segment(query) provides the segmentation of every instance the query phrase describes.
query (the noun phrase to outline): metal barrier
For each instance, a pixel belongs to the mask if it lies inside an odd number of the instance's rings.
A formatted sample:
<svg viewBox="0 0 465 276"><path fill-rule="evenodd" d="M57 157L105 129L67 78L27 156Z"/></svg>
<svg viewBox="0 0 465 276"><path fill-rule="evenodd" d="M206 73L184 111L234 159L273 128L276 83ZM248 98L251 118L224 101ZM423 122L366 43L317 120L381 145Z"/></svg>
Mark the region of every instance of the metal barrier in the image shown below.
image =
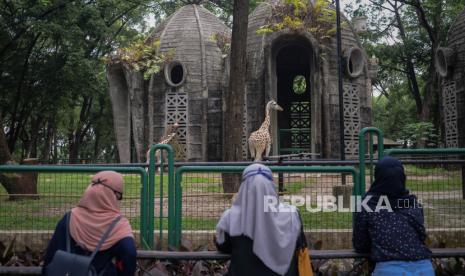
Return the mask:
<svg viewBox="0 0 465 276"><path fill-rule="evenodd" d="M27 172L70 173L74 172L81 173L93 173L105 170L113 170L122 173L131 173L140 175L141 189L140 193L147 194L147 174L145 170L141 168L132 168L100 166L91 167L89 166L60 166L20 165L16 166L8 165L0 166L0 172L7 173ZM149 248L147 226L146 220L148 207L146 202L142 201L140 205L140 241L143 247ZM60 195L67 197L79 197L81 196L69 195ZM84 183L84 189L90 182L89 180ZM64 215L64 212L60 211L59 214L60 216ZM10 210L14 212L16 210Z"/></svg>
<svg viewBox="0 0 465 276"><path fill-rule="evenodd" d="M159 240L161 244L163 240L163 207L164 191L163 187L164 177L164 165L163 150L167 151L168 161L168 229L171 229L174 222L174 155L172 147L166 144L158 144L154 145L151 145L149 152L149 165L148 169L149 181L149 187L147 195L143 194L147 199L149 208L147 212L148 216L148 240L150 248L154 249L154 205L155 189L156 185L155 180L156 180L155 175L156 168L155 159L155 151L160 149L160 162L159 166L160 170L159 183L159 205ZM168 238L172 237L174 233L168 232Z"/></svg>
<svg viewBox="0 0 465 276"><path fill-rule="evenodd" d="M199 192L192 195L194 197L201 197L205 200L214 196L225 196L221 189L222 187L220 182L215 181L215 177L202 175L198 176L192 176L184 177L188 173L216 173L216 179L219 179L221 174L228 173L241 173L247 167L243 166L222 166L216 167L194 166L186 166L177 169L176 173L175 196L175 215L176 221L174 225L170 225L169 233L175 233L174 237L170 238L170 245L174 247L179 247L181 239L182 229L183 188L186 188L188 183L183 183L183 179L194 179L198 187ZM361 195L359 184L359 176L358 172L354 167L346 166L313 166L309 167L305 166L269 166L273 173L335 173L339 174L342 173L351 174L354 185L351 195ZM203 220L196 224L204 228L214 228L222 210L218 210L211 218L212 222ZM305 187L309 182L298 182L294 184L299 188ZM193 206L196 208L201 208L204 202L196 201ZM347 228L352 228L352 224L350 219ZM211 215L213 210L207 209L208 214ZM223 208L230 205L229 201L228 204L224 204ZM302 219L305 221L305 217Z"/></svg>
<svg viewBox="0 0 465 276"><path fill-rule="evenodd" d="M370 183L374 182L373 181L373 134L376 134L378 142L377 141L378 160L382 159L384 148L384 140L382 131L380 129L372 127L366 127L368 128L363 128L359 134L359 163L360 183L360 187L363 194L365 191L366 183L365 177L366 171L366 142L365 137L368 132L369 136L369 146L370 154L369 152L370 168Z"/></svg>
<svg viewBox="0 0 465 276"><path fill-rule="evenodd" d="M221 260L225 261L230 259L230 255L215 251L185 252L153 251L145 251L139 250L137 253L137 259L154 260L166 260L170 261L189 260L195 261L196 260ZM346 259L367 258L368 254L361 254L351 250L310 250L309 253L310 257L315 260L334 259ZM42 267L38 266L32 267L12 267L0 266L0 275L40 275ZM465 248L457 248L453 249L445 248L439 249L432 249L432 258L461 258L465 257Z"/></svg>
<svg viewBox="0 0 465 276"><path fill-rule="evenodd" d="M383 154L398 157L404 165L407 177L406 187L416 196L423 206L425 217L425 225L432 241L436 243L436 246L446 245L448 247L461 247L465 246L465 148L447 148L443 149L395 149L385 150ZM404 157L415 160L403 160Z"/></svg>
<svg viewBox="0 0 465 276"><path fill-rule="evenodd" d="M167 224L168 245L177 247L180 243L183 223L183 196L190 185L200 192L187 195L201 199L193 202L193 208L206 209L209 220L200 220L191 219L191 222L201 226L199 229L212 229L219 216L213 213L231 204L226 196L222 200L222 205L213 212L206 201L211 197L222 196L220 179L222 173L241 173L250 162L199 162L194 166L182 166L177 169L176 176L174 170L175 166L193 163L174 163L173 150L169 145L151 145L149 154L150 160L149 164L126 164L95 167L91 165L77 166L0 166L0 172L38 171L43 172L96 172L102 170L115 170L120 172L135 173L140 175L142 184L140 197L140 223L141 242L144 248L155 248L154 242L155 224L158 228L160 244L163 240L165 225ZM279 175L280 184L288 184L282 188L288 188L290 192L312 186L321 185L326 191L336 185L338 180L328 180L315 175L319 173L351 173L354 186L352 193L356 195L362 195L366 190L367 140L365 135L369 134L368 145L369 163L372 169L374 164L373 153L373 134L378 136L378 160L384 155L421 155L429 157L439 154L448 155L465 155L465 149L419 149L415 150L403 149L384 150L383 141L383 133L377 128L365 128L359 134L359 161L316 160L270 161L262 162ZM442 173L444 186L431 184L435 192L447 192L456 197L457 186L456 182L458 170L454 169ZM428 163L438 167L445 166L463 166L465 161L435 159L437 160L403 160L404 164L415 166ZM455 214L453 218L461 228L465 228L465 224L461 227L462 215L465 204L461 201L453 206L441 203L445 214L451 216L451 210ZM436 228L444 228L446 232L451 226L445 220L440 222L440 215L429 216L430 210L426 210L425 221ZM167 153L168 162L162 157L159 164L155 163L155 150L162 150L160 157ZM186 176L187 173L212 173L217 175L202 177ZM305 180L295 184L292 179L297 177L293 174L302 173ZM462 168L462 194L465 199L464 180L465 172ZM340 217L334 216L326 216L328 221L339 222ZM427 172L410 172L413 180L419 178L418 174ZM158 223L155 222L155 207L159 208ZM418 188L412 192L428 193L427 189ZM430 184L440 173L432 176L428 175ZM159 207L155 205L155 199L159 195ZM162 169L157 175L157 168L167 168L167 173ZM427 187L418 182L415 187ZM168 202L167 207L163 204L167 197ZM372 181L373 171L371 171L370 184ZM141 167L148 166L147 172ZM359 163L358 171L354 168ZM288 174L285 179L282 174ZM168 189L168 196L164 197ZM309 189L302 192L309 193ZM329 224L318 226L323 227ZM167 215L162 212L167 211Z"/></svg>

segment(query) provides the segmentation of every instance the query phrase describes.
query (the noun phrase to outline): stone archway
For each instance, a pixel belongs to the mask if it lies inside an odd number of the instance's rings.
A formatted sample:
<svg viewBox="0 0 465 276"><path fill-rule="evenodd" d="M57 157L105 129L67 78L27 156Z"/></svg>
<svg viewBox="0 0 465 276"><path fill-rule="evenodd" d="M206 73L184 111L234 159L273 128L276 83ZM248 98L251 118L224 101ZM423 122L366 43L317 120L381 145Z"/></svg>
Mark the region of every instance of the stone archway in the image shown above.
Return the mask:
<svg viewBox="0 0 465 276"><path fill-rule="evenodd" d="M273 154L287 154L305 152L316 152L315 144L319 144L318 140L320 129L317 125L318 120L316 116L318 116L315 108L319 101L316 77L316 69L315 54L312 45L306 37L291 35L282 35L274 40L271 48L270 71L270 83L271 97L277 100L284 110L276 115L273 122L272 131L274 138L273 144L277 146L273 148Z"/></svg>

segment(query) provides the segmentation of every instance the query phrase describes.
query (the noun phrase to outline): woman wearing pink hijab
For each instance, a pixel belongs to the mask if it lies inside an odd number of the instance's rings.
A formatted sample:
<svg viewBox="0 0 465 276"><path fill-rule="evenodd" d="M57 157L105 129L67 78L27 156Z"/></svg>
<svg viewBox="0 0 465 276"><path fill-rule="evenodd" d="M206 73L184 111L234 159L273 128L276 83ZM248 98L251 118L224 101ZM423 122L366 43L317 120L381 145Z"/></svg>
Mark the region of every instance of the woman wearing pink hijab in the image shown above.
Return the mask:
<svg viewBox="0 0 465 276"><path fill-rule="evenodd" d="M102 171L92 177L92 181L84 193L77 206L72 209L70 213L69 228L71 252L82 255L90 255L95 249L102 236L116 218L120 216L119 202L122 198L123 194L123 178L121 174L113 171ZM122 217L113 228L109 236L103 243L99 251L92 262L99 275L134 275L136 267L136 248L131 226L126 218ZM50 263L54 255L57 250L66 250L66 215L57 225L53 236L49 244L44 257L44 268Z"/></svg>

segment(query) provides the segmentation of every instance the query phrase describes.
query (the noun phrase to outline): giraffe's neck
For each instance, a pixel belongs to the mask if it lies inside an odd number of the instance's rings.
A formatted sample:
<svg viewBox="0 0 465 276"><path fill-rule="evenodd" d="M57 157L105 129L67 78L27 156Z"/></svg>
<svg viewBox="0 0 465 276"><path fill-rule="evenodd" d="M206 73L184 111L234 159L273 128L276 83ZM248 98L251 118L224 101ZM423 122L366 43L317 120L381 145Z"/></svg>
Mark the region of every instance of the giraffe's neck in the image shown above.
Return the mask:
<svg viewBox="0 0 465 276"><path fill-rule="evenodd" d="M264 121L261 126L260 129L261 130L268 131L270 126L270 109L267 105L266 112L266 113Z"/></svg>
<svg viewBox="0 0 465 276"><path fill-rule="evenodd" d="M164 140L159 143L161 144L168 144L174 137L174 135L170 137L169 138Z"/></svg>

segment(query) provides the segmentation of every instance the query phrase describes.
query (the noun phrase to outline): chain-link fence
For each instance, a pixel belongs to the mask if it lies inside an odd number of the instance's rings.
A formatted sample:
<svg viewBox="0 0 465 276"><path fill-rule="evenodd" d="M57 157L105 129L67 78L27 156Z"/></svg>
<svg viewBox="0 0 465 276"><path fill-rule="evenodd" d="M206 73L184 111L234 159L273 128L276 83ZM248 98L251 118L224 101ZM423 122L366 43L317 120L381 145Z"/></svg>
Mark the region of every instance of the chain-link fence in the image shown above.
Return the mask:
<svg viewBox="0 0 465 276"><path fill-rule="evenodd" d="M274 174L274 180L280 195L280 200L285 201L298 206L306 234L311 242L322 241L324 248L351 248L350 244L352 223L352 214L350 209L354 185L356 181L357 173L353 167L326 167L316 166L310 167L297 166L293 167L272 167ZM225 168L221 174L222 167L209 168L205 167L183 168L182 181L177 181L181 186L182 190L181 203L181 212L176 213L183 218L177 226L182 234L182 238L190 241L196 246L208 246L212 245L215 232L215 227L222 213L231 206L234 194L224 192L227 188L224 180L228 174L241 172L244 167Z"/></svg>
<svg viewBox="0 0 465 276"><path fill-rule="evenodd" d="M27 194L21 193L15 194L9 193L0 185L0 239L6 244L15 238L18 246L23 245L44 248L50 238L57 223L71 208L75 207L86 188L90 184L91 178L99 169L88 167L78 171L76 167L44 166L15 166L7 172L3 170L2 174L7 177L13 177L31 173L35 176L37 192ZM137 237L139 236L141 221L141 190L145 171L139 169L123 168L102 168L99 170L111 169L120 171L124 176L124 194L120 206L122 213L130 222ZM21 171L26 167L30 167L28 172ZM33 181L27 185L34 185Z"/></svg>
<svg viewBox="0 0 465 276"><path fill-rule="evenodd" d="M425 221L425 226L427 230L429 238L428 242L431 247L465 247L465 171L465 156L456 155L432 154L425 155L399 154L393 155L400 159L403 163L407 178L406 183L407 189L413 194L417 196L419 203L423 206ZM367 189L369 183L367 180Z"/></svg>
<svg viewBox="0 0 465 276"><path fill-rule="evenodd" d="M155 235L157 248L166 248L168 243L169 230L192 242L196 246L208 246L212 249L215 227L222 213L231 206L233 194L224 192L224 174L241 173L245 164L235 171L221 171L220 163L215 163L216 166L203 165L201 170L183 171L180 183L180 190L174 193L175 186L171 187L173 195L181 195L179 200L181 208L173 207L172 214L169 210L169 185L167 171L161 176L159 171L154 178L154 195L152 203L148 197L150 189L142 190L141 168L125 168L132 171L124 172L125 192L121 207L122 212L130 221L138 237L140 229L144 236ZM354 178L348 170L344 175L340 171L323 170L339 164L343 168L351 168L355 162L323 161L314 161L295 163L290 162L281 164L286 166L274 171L274 179L280 194L280 199L298 205L306 234L311 242L322 241L324 249L346 249L351 247L352 213L346 209L350 206L350 196L353 192ZM463 155L397 155L403 162L407 176L407 187L412 193L417 195L424 208L425 222L430 238L430 247L465 247L465 197L464 193L465 159ZM0 231L2 240L11 240L15 236L24 243L31 245L40 244L40 248L44 248L56 224L62 217L66 211L75 206L97 168L92 166L85 167L82 172L70 171L73 166L51 166L63 168L65 172L47 171L37 171L37 194L21 194L21 200L9 200L12 195L0 186ZM369 188L373 171L366 167L366 190ZM342 197L342 202L337 202L336 211L332 209L332 197ZM142 217L154 218L154 222L147 218L147 224L143 227ZM21 172L1 172L7 175ZM113 170L125 170L121 166ZM324 168L315 172L316 167ZM101 170L111 168L102 166ZM169 219L173 220L170 227Z"/></svg>

